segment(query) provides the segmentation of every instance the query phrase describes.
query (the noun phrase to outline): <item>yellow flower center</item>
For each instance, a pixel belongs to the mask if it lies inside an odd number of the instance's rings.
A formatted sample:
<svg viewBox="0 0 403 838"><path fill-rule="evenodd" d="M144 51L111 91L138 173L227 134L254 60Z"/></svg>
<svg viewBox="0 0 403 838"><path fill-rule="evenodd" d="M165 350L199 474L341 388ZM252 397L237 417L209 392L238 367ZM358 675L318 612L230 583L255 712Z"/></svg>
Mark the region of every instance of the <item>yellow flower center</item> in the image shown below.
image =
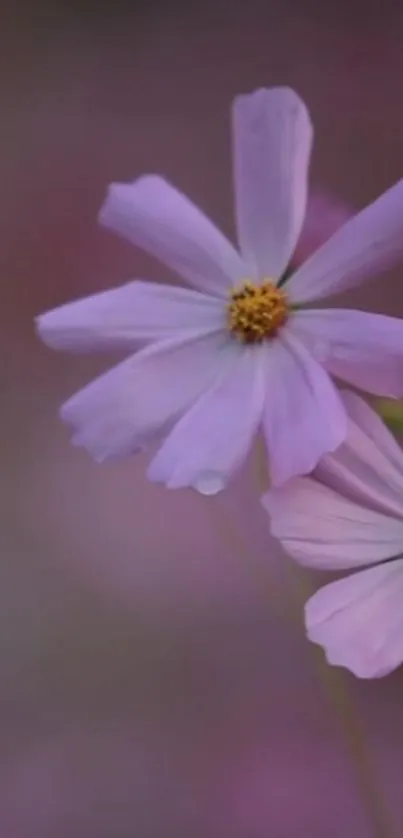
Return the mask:
<svg viewBox="0 0 403 838"><path fill-rule="evenodd" d="M272 281L266 280L260 285L255 284L246 279L241 287L235 288L231 293L231 300L228 306L228 328L237 338L246 343L255 343L274 336L279 328L284 324L287 318L289 309L285 292L275 286Z"/></svg>

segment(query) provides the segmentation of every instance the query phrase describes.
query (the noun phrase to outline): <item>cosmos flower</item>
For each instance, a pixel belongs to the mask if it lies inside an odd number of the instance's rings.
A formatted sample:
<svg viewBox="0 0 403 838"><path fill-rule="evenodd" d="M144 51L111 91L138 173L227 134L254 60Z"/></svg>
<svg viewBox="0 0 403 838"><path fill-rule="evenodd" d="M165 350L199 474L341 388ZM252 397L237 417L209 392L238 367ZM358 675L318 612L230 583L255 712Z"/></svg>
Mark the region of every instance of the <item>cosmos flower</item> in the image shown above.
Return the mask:
<svg viewBox="0 0 403 838"><path fill-rule="evenodd" d="M263 500L271 519L271 530L291 555L303 565L328 570L367 568L325 586L315 593L307 603L305 613L307 631L310 639L324 647L329 662L350 669L356 676L364 678L380 677L401 665L403 657L403 452L375 412L358 396L352 393L342 393L349 417L348 434L345 442L336 452L325 456L313 476L296 478L284 486L267 494Z"/></svg>
<svg viewBox="0 0 403 838"><path fill-rule="evenodd" d="M208 493L221 489L244 460L257 430L262 429L266 441L272 484L279 485L295 475L311 472L325 452L336 450L345 438L347 423L344 405L330 376L334 375L378 395L397 397L403 395L403 322L390 317L350 310L310 309L305 305L354 285L391 266L403 252L403 181L399 183L336 232L330 240L284 281L301 232L305 214L312 128L308 111L296 93L285 87L239 96L233 106L234 179L239 252L191 202L160 176L145 176L129 184L112 184L100 214L100 223L151 253L193 286L193 290L138 281L63 306L38 318L38 332L51 348L74 351L119 348L131 353L127 359L72 397L62 408L61 417L74 428L73 442L84 447L99 461L126 456L158 439L163 441L148 470L149 478L172 488L191 486Z"/></svg>

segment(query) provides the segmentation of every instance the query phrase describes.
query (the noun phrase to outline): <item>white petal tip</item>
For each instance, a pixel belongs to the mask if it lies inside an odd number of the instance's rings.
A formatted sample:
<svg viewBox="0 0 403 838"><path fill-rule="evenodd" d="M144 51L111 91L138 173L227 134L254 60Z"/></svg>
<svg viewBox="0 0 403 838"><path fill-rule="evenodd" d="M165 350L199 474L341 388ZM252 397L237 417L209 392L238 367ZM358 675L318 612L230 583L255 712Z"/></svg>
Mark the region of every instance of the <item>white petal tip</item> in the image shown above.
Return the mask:
<svg viewBox="0 0 403 838"><path fill-rule="evenodd" d="M49 348L57 350L61 349L60 342L60 329L54 326L53 313L49 312L38 316L34 320L34 328L36 334L42 342Z"/></svg>
<svg viewBox="0 0 403 838"><path fill-rule="evenodd" d="M391 673L395 667L382 663L365 659L365 654L357 654L357 658L351 658L351 651L350 646L347 650L342 648L332 649L325 646L323 642L309 638L315 645L319 645L323 651L328 665L334 667L348 671L355 677L361 680L368 680L379 679Z"/></svg>
<svg viewBox="0 0 403 838"><path fill-rule="evenodd" d="M398 667L398 663L391 664L387 659L385 654L372 648L369 637L364 640L355 638L352 634L343 640L337 641L333 636L330 640L325 623L316 620L310 616L310 600L305 607L305 620L307 637L312 643L321 647L327 662L330 666L342 668L348 671L357 678L364 680L377 679L389 674Z"/></svg>
<svg viewBox="0 0 403 838"><path fill-rule="evenodd" d="M49 315L46 313L39 315L34 318L34 326L36 334L43 340L45 340L48 329L48 323Z"/></svg>
<svg viewBox="0 0 403 838"><path fill-rule="evenodd" d="M279 97L283 99L289 98L291 102L293 98L295 102L302 103L302 101L299 95L293 88L286 86L277 86L279 87L266 88L262 87L248 93L239 94L235 99L235 101L247 100L251 101L253 100L257 103L259 102L263 104L269 101Z"/></svg>
<svg viewBox="0 0 403 838"><path fill-rule="evenodd" d="M227 481L223 475L217 472L209 471L198 475L192 483L191 487L200 494L204 496L213 496L224 490Z"/></svg>
<svg viewBox="0 0 403 838"><path fill-rule="evenodd" d="M116 216L121 210L130 211L130 203L137 195L139 188L146 186L149 188L160 183L163 178L154 174L146 174L139 177L131 182L114 182L110 184L107 190L106 195L98 214L98 224L107 228L115 229Z"/></svg>
<svg viewBox="0 0 403 838"><path fill-rule="evenodd" d="M124 198L125 191L127 188L127 184L113 183L108 186L106 195L98 214L98 222L101 226L110 227L111 217L114 218L116 210L119 206L120 201Z"/></svg>
<svg viewBox="0 0 403 838"><path fill-rule="evenodd" d="M171 490L186 489L191 489L204 496L213 496L223 491L227 483L226 478L222 475L212 471L202 473L195 478L186 480L178 476L163 474L155 465L151 464L147 472L148 479L152 482L163 484L166 488Z"/></svg>

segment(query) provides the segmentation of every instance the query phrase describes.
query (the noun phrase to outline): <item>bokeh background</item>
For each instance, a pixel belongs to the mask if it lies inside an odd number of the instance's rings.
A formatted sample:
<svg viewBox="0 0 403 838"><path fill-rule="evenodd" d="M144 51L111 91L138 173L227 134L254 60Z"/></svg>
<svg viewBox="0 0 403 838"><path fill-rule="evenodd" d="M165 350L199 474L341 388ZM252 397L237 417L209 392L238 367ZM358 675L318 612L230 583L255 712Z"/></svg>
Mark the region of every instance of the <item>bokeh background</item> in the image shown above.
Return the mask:
<svg viewBox="0 0 403 838"><path fill-rule="evenodd" d="M403 834L403 672L374 683L345 679L358 721L368 742L365 755L351 754L323 679L320 659L304 638L301 610L278 547L268 536L252 462L224 498L204 499L191 492L169 492L146 483L143 459L100 468L73 447L57 417L58 404L116 358L67 357L49 352L34 338L32 318L45 309L137 276L166 281L172 279L157 263L96 227L96 215L109 181L131 179L144 172L164 173L233 236L229 112L233 95L261 86L288 84L299 90L311 109L317 132L311 182L359 209L403 175L403 8L394 1L327 0L214 0L105 2L16 2L0 7L0 287L1 443L0 476L0 836L6 838L281 838L397 838ZM350 295L349 303L403 316L402 270ZM373 791L388 810L388 828L375 827L359 787L364 761L371 765Z"/></svg>

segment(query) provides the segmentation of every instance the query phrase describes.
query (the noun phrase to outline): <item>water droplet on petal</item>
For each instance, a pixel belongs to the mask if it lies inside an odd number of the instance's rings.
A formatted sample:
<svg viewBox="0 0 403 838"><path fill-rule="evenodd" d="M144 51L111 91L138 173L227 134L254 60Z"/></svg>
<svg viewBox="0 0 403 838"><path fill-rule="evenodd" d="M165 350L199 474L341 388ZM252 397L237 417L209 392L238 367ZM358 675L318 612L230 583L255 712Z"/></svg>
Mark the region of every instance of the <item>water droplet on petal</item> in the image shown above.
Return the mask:
<svg viewBox="0 0 403 838"><path fill-rule="evenodd" d="M201 494L205 496L212 496L218 493L224 489L226 484L226 481L223 475L217 472L211 471L207 471L199 474L192 484L192 487Z"/></svg>

